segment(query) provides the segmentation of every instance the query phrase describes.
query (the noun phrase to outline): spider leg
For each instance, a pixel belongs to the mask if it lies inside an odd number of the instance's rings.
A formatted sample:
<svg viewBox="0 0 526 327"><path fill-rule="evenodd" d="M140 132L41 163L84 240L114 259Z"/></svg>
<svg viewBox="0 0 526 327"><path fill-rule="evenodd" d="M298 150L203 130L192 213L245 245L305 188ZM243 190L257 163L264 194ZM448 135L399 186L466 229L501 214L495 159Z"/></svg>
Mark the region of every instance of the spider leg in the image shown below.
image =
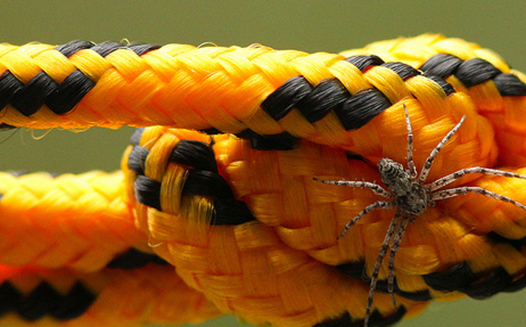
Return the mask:
<svg viewBox="0 0 526 327"><path fill-rule="evenodd" d="M410 174L411 178L416 178L418 173L414 164L413 157L413 135L412 128L411 124L406 105L404 104L403 106L405 114L408 135L407 136L407 157L408 167Z"/></svg>
<svg viewBox="0 0 526 327"><path fill-rule="evenodd" d="M424 183L429 173L432 164L439 152L443 147L452 137L455 134L462 124L466 117L467 116L463 116L458 124L446 134L446 135L432 151L428 158L427 158L425 163L420 173L418 181L422 184Z"/></svg>
<svg viewBox="0 0 526 327"><path fill-rule="evenodd" d="M397 211L389 226L379 253L372 272L367 304L366 309L364 320L364 327L368 326L374 295L376 288L379 274L382 262L386 255L391 242L391 240L396 230L396 227L399 223L401 216L397 209Z"/></svg>
<svg viewBox="0 0 526 327"><path fill-rule="evenodd" d="M386 198L392 198L393 194L385 189L379 185L374 183L361 181L347 181L343 180L339 181L333 181L323 180L316 178L312 178L316 181L326 184L342 186L371 189L375 194L382 196Z"/></svg>
<svg viewBox="0 0 526 327"><path fill-rule="evenodd" d="M345 236L345 235L350 228L360 220L363 216L372 211L379 208L386 209L390 209L394 207L396 205L392 202L386 201L377 201L368 206L356 215L352 220L347 223L344 229L341 233L337 238L337 240L338 240Z"/></svg>
<svg viewBox="0 0 526 327"><path fill-rule="evenodd" d="M501 201L513 204L518 207L526 211L526 206L510 198L490 191L480 187L474 187L464 186L466 187L461 187L443 190L432 193L431 199L435 201L440 200L446 199L469 193L474 193L481 194L485 196L493 198Z"/></svg>
<svg viewBox="0 0 526 327"><path fill-rule="evenodd" d="M404 214L401 222L396 228L396 234L391 248L390 255L388 263L388 293L390 294L393 304L396 310L396 302L394 296L394 269L395 257L402 240L408 224L411 219L410 215Z"/></svg>
<svg viewBox="0 0 526 327"><path fill-rule="evenodd" d="M471 168L462 169L460 170L445 176L429 184L431 192L441 188L468 174L476 174L478 173L486 175L491 175L517 178L526 179L526 176L520 175L515 173L499 170L487 168L479 167L469 167Z"/></svg>

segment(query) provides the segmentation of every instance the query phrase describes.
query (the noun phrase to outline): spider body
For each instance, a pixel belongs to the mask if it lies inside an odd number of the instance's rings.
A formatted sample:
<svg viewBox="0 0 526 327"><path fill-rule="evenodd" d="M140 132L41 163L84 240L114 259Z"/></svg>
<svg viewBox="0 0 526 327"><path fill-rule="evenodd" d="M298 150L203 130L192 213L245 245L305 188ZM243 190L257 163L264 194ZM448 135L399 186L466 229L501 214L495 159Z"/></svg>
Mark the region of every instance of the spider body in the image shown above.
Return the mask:
<svg viewBox="0 0 526 327"><path fill-rule="evenodd" d="M382 158L379 162L379 170L382 181L391 192L394 197L394 204L400 210L402 214L419 215L426 211L427 205L434 206L434 202L429 201L428 195L429 191L427 187L422 186L418 180L413 176L412 176L410 171L404 168L403 165L389 158Z"/></svg>
<svg viewBox="0 0 526 327"><path fill-rule="evenodd" d="M409 191L407 194L399 196L394 200L395 204L403 214L416 215L420 215L426 211L428 205L430 206L434 206L434 202L429 202L428 195L428 191L423 187L416 182L413 182Z"/></svg>
<svg viewBox="0 0 526 327"><path fill-rule="evenodd" d="M394 217L389 226L372 272L368 299L364 321L364 326L367 327L372 307L374 294L382 262L390 249L388 267L388 291L395 307L396 305L393 293L394 289L394 268L395 256L409 222L414 222L416 216L423 214L429 206L433 207L436 201L471 193L475 193L512 204L526 211L526 206L510 198L479 187L465 186L441 190L445 186L450 184L468 174L476 174L491 175L526 179L526 176L495 169L479 167L472 167L459 170L428 184L425 183L433 162L441 149L452 137L461 126L465 119L465 115L456 126L450 130L433 150L425 162L419 175L413 161L413 136L411 124L407 109L404 104L407 130L407 169L400 163L388 158L379 159L378 167L381 178L388 190L377 184L363 181L331 181L314 178L314 180L327 184L371 189L375 193L391 201L380 200L370 204L349 221L337 239L342 238L350 228L369 212L378 209L395 209Z"/></svg>
<svg viewBox="0 0 526 327"><path fill-rule="evenodd" d="M403 165L391 159L387 158L381 158L378 166L382 182L384 183L389 190L398 196L403 196L410 192L413 186L413 181L411 177L410 172L403 167Z"/></svg>

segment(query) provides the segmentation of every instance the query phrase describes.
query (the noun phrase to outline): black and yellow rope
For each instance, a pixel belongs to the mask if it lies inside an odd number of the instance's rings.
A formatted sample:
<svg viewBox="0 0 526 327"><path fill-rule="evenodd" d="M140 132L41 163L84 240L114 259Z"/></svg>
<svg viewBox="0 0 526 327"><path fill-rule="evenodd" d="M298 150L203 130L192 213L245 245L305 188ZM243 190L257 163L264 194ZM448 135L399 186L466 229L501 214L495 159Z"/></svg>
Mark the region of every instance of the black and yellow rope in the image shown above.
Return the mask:
<svg viewBox="0 0 526 327"><path fill-rule="evenodd" d="M19 325L31 320L46 325L105 324L109 326L138 326L153 323L176 324L201 321L224 313L234 313L252 324L282 326L360 326L363 322L370 275L393 212L373 212L351 229L346 237L336 240L346 222L378 197L365 190L333 187L314 182L312 178L379 181L376 164L382 156L405 162L407 134L402 105L409 110L415 136L415 163L420 168L432 148L466 114L466 122L434 162L429 181L468 166L500 167L526 174L526 76L509 68L498 55L477 45L439 35L423 35L415 38L386 41L339 54L280 51L260 46L244 48L201 47L173 44L167 45L73 42L60 46L29 44L22 46L0 45L0 118L2 128L71 128L140 126L125 153L121 172L110 174L100 172L52 177L46 174L0 174L0 305L1 323ZM382 269L370 325L386 326L420 312L432 299L451 300L467 295L478 299L526 287L526 216L520 209L491 200L468 195L441 202L410 224L396 258L396 309L386 292L387 262ZM526 203L525 181L476 175L463 180Z"/></svg>

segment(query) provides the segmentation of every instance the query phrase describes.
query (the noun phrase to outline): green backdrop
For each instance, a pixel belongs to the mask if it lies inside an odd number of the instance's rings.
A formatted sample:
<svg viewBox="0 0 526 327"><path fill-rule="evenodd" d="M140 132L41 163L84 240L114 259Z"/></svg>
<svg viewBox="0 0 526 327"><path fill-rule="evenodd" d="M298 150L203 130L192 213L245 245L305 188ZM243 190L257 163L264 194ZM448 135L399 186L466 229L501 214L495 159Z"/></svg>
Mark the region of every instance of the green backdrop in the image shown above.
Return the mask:
<svg viewBox="0 0 526 327"><path fill-rule="evenodd" d="M438 32L479 43L498 52L515 68L526 72L526 43L521 39L526 26L521 20L526 16L526 6L519 1L381 1L217 1L21 1L5 1L0 1L0 38L2 42L21 44L33 41L58 44L78 39L100 42L108 40L118 41L126 38L132 41L163 44L168 43L186 43L197 45L209 41L221 45L246 45L260 43L279 49L289 48L310 51L327 51L334 52L362 46L373 41L403 36L412 36L427 32ZM0 133L0 170L47 171L58 173L72 172L77 173L94 169L109 171L119 169L120 159L132 129L125 128L117 131L94 129L79 133L55 130L48 132L23 130ZM515 294L498 295L487 301L464 300L446 303L435 303L420 317L401 322L399 326L482 326L523 326L526 319L526 291ZM226 316L201 326L239 326L235 318Z"/></svg>

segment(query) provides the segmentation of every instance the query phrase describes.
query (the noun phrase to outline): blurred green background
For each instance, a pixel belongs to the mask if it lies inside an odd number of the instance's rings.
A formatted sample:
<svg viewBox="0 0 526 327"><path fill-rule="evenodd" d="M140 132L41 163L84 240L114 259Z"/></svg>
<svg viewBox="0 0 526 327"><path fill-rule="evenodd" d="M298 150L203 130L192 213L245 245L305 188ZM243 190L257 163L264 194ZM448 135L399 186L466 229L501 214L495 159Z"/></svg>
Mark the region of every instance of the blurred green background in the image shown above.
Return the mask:
<svg viewBox="0 0 526 327"><path fill-rule="evenodd" d="M374 1L209 1L5 1L0 1L0 21L1 41L16 44L22 44L33 41L55 44L60 44L77 39L99 42L110 40L118 41L126 38L131 41L164 44L169 43L187 43L195 45L210 41L220 45L235 45L246 46L256 42L279 49L297 49L311 52L318 51L336 52L351 48L361 47L370 42L402 36L413 36L427 32L440 32L448 36L461 37L497 51L515 68L526 72L526 45L521 36L525 30L526 5L518 1ZM94 169L109 171L119 169L121 154L133 129L125 128L117 131L93 129L80 133L68 131L31 131L22 129L15 132L0 133L0 170L47 171L58 173L72 172L77 173ZM402 322L399 326L514 326L524 326L526 319L526 291L515 294L498 295L487 301L464 300L447 303L434 303L422 316ZM235 317L226 316L201 326L239 326Z"/></svg>

